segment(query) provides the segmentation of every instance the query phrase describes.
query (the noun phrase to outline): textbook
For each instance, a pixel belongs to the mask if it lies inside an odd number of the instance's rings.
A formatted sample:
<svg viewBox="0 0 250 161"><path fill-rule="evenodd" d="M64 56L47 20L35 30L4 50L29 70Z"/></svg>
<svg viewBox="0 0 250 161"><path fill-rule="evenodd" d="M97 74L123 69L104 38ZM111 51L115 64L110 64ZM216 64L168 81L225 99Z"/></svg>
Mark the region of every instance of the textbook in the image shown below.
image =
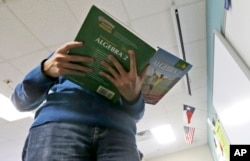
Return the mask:
<svg viewBox="0 0 250 161"><path fill-rule="evenodd" d="M111 82L98 74L100 70L106 70L102 67L101 62L103 60L109 62L108 55L113 54L115 57L128 72L129 66L130 61L128 51L132 49L136 54L136 59L137 69L139 74L147 64L156 51L156 49L151 46L141 38L133 31L121 23L105 11L100 9L94 5L93 5L87 15L75 39L77 41L84 42L84 47L75 48L69 51L69 54L82 55L92 56L95 60L95 62L90 64L82 64L92 68L93 72L89 73L84 77L69 75L65 76L66 78L79 85L89 90L94 91L112 101L116 102L120 99L120 95L116 88Z"/></svg>
<svg viewBox="0 0 250 161"><path fill-rule="evenodd" d="M192 65L185 61L177 57L171 53L163 49L158 47L158 49L154 56L151 58L149 67L148 68L142 87L142 93L144 97L145 102L149 104L153 104L154 105L159 102L164 95L169 92L169 91L192 67Z"/></svg>
<svg viewBox="0 0 250 161"><path fill-rule="evenodd" d="M157 49L152 46L133 31L121 23L105 11L100 9L94 5L93 5L87 15L77 35L76 36L75 41L84 42L84 46L73 49L69 51L69 54L76 55L84 55L93 57L96 62L92 63L81 64L89 67L93 69L93 72L87 73L84 77L80 76L70 75L64 77L88 90L97 92L99 94L116 103L121 97L118 91L114 85L110 81L103 77L99 75L99 71L103 70L107 72L108 71L101 66L101 61L105 60L105 61L109 62L108 55L112 54L121 64L125 70L129 71L130 63L129 55L127 50L134 50L136 58L137 71L140 73L150 61L156 53Z"/></svg>

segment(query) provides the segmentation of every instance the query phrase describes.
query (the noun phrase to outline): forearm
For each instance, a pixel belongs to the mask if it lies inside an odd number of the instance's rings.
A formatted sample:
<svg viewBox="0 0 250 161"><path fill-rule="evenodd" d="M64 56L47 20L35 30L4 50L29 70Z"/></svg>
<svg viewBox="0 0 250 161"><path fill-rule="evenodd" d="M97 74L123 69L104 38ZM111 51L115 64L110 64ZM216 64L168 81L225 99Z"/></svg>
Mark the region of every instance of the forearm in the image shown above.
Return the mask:
<svg viewBox="0 0 250 161"><path fill-rule="evenodd" d="M27 111L32 110L39 106L44 100L51 86L54 84L55 80L53 80L49 78L43 74L41 69L41 65L39 65L31 71L24 77L23 81L18 84L15 89L11 97L11 100L18 110L23 111Z"/></svg>

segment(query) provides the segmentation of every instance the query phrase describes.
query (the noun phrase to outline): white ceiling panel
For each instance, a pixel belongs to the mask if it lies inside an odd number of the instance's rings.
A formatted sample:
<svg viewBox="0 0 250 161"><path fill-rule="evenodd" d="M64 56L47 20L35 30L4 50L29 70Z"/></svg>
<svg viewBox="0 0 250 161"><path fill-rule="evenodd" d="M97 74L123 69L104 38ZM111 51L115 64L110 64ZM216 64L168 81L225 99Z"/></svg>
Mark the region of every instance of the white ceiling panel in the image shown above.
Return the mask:
<svg viewBox="0 0 250 161"><path fill-rule="evenodd" d="M204 39L205 40L197 41L185 44L185 51L186 59L189 63L193 65L192 69L202 67L206 65L207 64L206 59L206 51L204 50L206 47L206 40Z"/></svg>
<svg viewBox="0 0 250 161"><path fill-rule="evenodd" d="M18 161L22 160L20 159L22 154L22 150L23 142L19 140L14 140L16 141L8 141L1 144L1 146L5 147L6 148L1 148L0 158L4 158L4 161ZM25 138L22 138L22 140L25 140ZM17 134L17 131L14 132ZM10 148L11 150L11 151L9 150ZM15 160L12 160L13 159Z"/></svg>
<svg viewBox="0 0 250 161"><path fill-rule="evenodd" d="M18 127L12 124L8 123L1 125L1 128L5 130L1 130L0 137L6 138L8 141L12 141L21 139L25 138L27 134L27 130L20 127ZM18 131L18 136L17 134Z"/></svg>
<svg viewBox="0 0 250 161"><path fill-rule="evenodd" d="M176 38L174 31L174 28L172 18L169 10L165 11L158 14L157 14L141 18L131 22L131 25L134 30L151 43L152 42L153 47L158 47L158 46L164 49L166 49L176 47L177 43Z"/></svg>
<svg viewBox="0 0 250 161"><path fill-rule="evenodd" d="M18 20L16 18L8 9L7 7L3 6L0 9L0 27L1 35L0 39L1 49L1 57L7 59L25 54L34 50L41 49L42 47L41 43L38 42L36 38L32 35L22 23Z"/></svg>
<svg viewBox="0 0 250 161"><path fill-rule="evenodd" d="M0 66L0 89L1 93L6 94L9 96L11 91L11 88L14 88L17 83L23 78L23 75L16 69L11 65L7 63L1 63ZM6 83L3 83L7 80L8 80L12 81L7 85ZM7 90L4 90L5 89Z"/></svg>
<svg viewBox="0 0 250 161"><path fill-rule="evenodd" d="M119 21L123 23L128 26L129 26L129 22L127 21L129 21L128 16L126 10L123 5L122 0L116 0L116 2L115 4L113 0L107 0L103 1L99 0L94 0L93 3L94 3L101 8L106 11Z"/></svg>
<svg viewBox="0 0 250 161"><path fill-rule="evenodd" d="M37 65L41 63L41 61L45 59L49 55L49 51L45 49L41 49L43 50L34 51L33 53L25 55L9 61L12 65L22 73L25 74L33 68L37 66Z"/></svg>
<svg viewBox="0 0 250 161"><path fill-rule="evenodd" d="M169 0L138 0L134 1L130 0L123 0L123 2L125 6L129 16L129 19L132 20L144 17L147 17L165 11L169 9L171 4L170 5Z"/></svg>
<svg viewBox="0 0 250 161"><path fill-rule="evenodd" d="M11 1L7 4L12 11L20 20L42 43L46 45L50 45L55 44L59 42L69 41L74 39L77 32L78 32L80 25L76 18L69 9L68 5L64 1L58 0L48 1L40 0L36 1L32 0L24 0L20 1Z"/></svg>
<svg viewBox="0 0 250 161"><path fill-rule="evenodd" d="M86 16L92 4L94 4L93 1L93 0L65 0L65 1L69 7L70 10L77 19L80 24L82 24L82 23Z"/></svg>
<svg viewBox="0 0 250 161"><path fill-rule="evenodd" d="M192 94L191 95L188 95L188 92L175 93L170 96L164 97L164 101L160 101L158 105L157 103L157 106L164 106L168 109L167 110L175 109L179 107L181 107L184 105L182 104L195 105L197 104L195 103L206 102L206 97L207 93L206 92L206 88L204 87L202 88L191 89Z"/></svg>
<svg viewBox="0 0 250 161"><path fill-rule="evenodd" d="M193 70L189 72L190 85L192 88L193 89L201 88L206 86L207 84L207 80L206 76L207 74L207 70L206 66L203 66L203 67L191 69ZM196 79L199 77L201 79Z"/></svg>
<svg viewBox="0 0 250 161"><path fill-rule="evenodd" d="M30 126L33 120L33 118L32 117L28 117L20 120L17 120L11 123L14 125L21 128L26 128Z"/></svg>
<svg viewBox="0 0 250 161"><path fill-rule="evenodd" d="M201 2L185 5L178 7L178 9L182 34L184 42L190 42L194 41L201 40L205 39L206 35L206 24L205 13L204 11L206 10L205 3L207 2L203 1L199 1Z"/></svg>
<svg viewBox="0 0 250 161"><path fill-rule="evenodd" d="M82 23L91 6L94 5L95 5L101 9L102 9L124 24L128 25L128 17L125 9L121 0L116 0L116 3L113 3L113 0L107 0L103 1L97 0L88 0L84 1L80 0L73 0L75 1L69 0L65 0L71 10L77 18L80 23ZM116 11L119 10L119 12ZM114 5L109 5L112 4Z"/></svg>
<svg viewBox="0 0 250 161"><path fill-rule="evenodd" d="M0 63L4 61L5 59L4 58L0 56Z"/></svg>
<svg viewBox="0 0 250 161"><path fill-rule="evenodd" d="M204 2L207 0L184 0L186 1L182 0L170 0L173 1L176 6L181 6L188 5L201 2L203 1Z"/></svg>
<svg viewBox="0 0 250 161"><path fill-rule="evenodd" d="M7 123L7 121L1 118L0 119L0 125Z"/></svg>

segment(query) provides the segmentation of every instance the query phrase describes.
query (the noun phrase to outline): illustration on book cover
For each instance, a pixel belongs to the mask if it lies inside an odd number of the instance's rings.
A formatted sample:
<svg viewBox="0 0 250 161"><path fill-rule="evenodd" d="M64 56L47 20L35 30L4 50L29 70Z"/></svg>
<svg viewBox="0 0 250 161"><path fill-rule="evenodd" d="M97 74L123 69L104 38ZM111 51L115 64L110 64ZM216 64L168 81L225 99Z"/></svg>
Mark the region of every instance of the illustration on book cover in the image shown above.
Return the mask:
<svg viewBox="0 0 250 161"><path fill-rule="evenodd" d="M154 56L150 61L150 65L146 74L142 89L142 92L146 103L151 104L156 104L165 94L169 92L170 89L191 69L192 65L168 52L160 48L159 48Z"/></svg>

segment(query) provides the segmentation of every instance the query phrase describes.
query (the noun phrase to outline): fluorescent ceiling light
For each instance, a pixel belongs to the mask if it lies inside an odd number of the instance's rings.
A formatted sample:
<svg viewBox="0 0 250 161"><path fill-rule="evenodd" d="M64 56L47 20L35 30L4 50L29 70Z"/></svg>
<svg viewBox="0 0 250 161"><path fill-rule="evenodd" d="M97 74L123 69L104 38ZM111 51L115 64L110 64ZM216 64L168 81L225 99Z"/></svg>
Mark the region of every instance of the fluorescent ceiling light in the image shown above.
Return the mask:
<svg viewBox="0 0 250 161"><path fill-rule="evenodd" d="M0 104L1 102L0 111L0 117L8 121L14 121L28 117L33 117L33 114L30 112L21 112L17 111L17 110L11 102L10 99L0 93Z"/></svg>
<svg viewBox="0 0 250 161"><path fill-rule="evenodd" d="M164 144L169 143L173 141L175 141L175 139L176 139L173 131L171 126L169 125L164 125L151 129L151 131L155 138L160 144Z"/></svg>

